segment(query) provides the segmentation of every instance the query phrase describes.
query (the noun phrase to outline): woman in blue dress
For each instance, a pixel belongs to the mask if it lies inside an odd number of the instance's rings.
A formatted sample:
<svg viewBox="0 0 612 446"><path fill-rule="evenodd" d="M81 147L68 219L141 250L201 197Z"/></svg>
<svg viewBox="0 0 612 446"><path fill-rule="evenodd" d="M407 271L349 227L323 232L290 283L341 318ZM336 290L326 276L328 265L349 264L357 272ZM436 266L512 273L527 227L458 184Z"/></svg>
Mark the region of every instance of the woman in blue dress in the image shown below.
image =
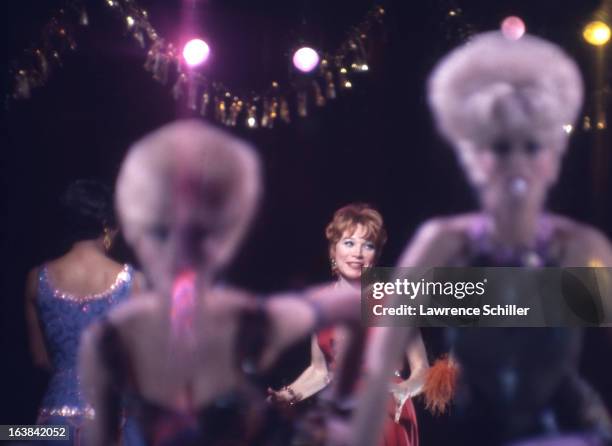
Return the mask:
<svg viewBox="0 0 612 446"><path fill-rule="evenodd" d="M61 199L66 219L65 227L73 244L65 254L34 269L29 273L26 286L26 315L30 339L30 347L35 365L50 371L51 378L39 409L37 424L48 425L64 425L70 428L70 439L64 444L79 445L81 423L94 416L93 410L84 403L79 389L80 385L76 367L77 355L81 333L89 324L105 315L111 307L127 299L136 286L136 274L131 266L118 263L107 256L116 233L111 192L102 184L87 180L78 180L69 186Z"/></svg>

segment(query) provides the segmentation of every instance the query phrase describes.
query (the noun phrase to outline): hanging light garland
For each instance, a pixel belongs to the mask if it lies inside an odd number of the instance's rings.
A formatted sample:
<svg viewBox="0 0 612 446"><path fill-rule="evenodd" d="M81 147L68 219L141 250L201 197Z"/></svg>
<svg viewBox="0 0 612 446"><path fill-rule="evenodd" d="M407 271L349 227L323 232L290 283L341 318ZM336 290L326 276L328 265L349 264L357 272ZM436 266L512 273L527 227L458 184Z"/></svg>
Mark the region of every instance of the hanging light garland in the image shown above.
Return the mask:
<svg viewBox="0 0 612 446"><path fill-rule="evenodd" d="M108 5L119 12L132 35L147 52L145 69L151 73L154 79L164 84L173 82L172 93L176 101L183 101L187 107L203 116L230 127L241 125L251 128L273 128L278 122L289 123L294 116L306 117L313 104L317 107L322 107L330 100L336 98L339 90L352 89L351 74L368 71L368 49L372 31L376 25L381 24L385 11L383 7L377 5L368 12L362 22L355 26L334 53L319 52L309 47L302 47L293 54L294 66L302 72L311 74L301 81L282 85L276 80L270 82L269 86L265 91L244 93L231 88L222 82L203 75L187 63L176 45L161 37L149 21L146 11L139 7L134 0L107 0Z"/></svg>
<svg viewBox="0 0 612 446"><path fill-rule="evenodd" d="M285 86L274 79L264 91L246 92L231 88L221 81L209 78L198 71L197 66L205 62L210 50L206 42L196 39L189 42L190 48L181 49L160 35L151 23L146 10L139 6L136 0L104 0L107 6L117 14L128 32L146 54L144 67L159 83L172 85L171 93L176 100L182 102L190 110L229 127L243 125L249 128L272 128L279 122L290 123L295 116L305 118L314 107L322 107L337 97L339 91L352 89L354 84L352 75L369 71L368 55L373 31L382 23L385 12L384 7L376 5L367 13L362 21L351 29L336 51L326 52L307 47L300 48L292 55L296 73L300 70L299 82L288 82ZM71 7L75 13L68 15L61 9L62 25L55 16L43 34L50 36L41 47L36 47L29 56L34 62L28 64L22 63L14 69L12 99L28 99L32 89L44 85L49 76L48 60L54 60L59 65L66 49L75 49L76 45L70 23L87 24L86 14L81 3L75 0Z"/></svg>
<svg viewBox="0 0 612 446"><path fill-rule="evenodd" d="M338 96L339 92L352 89L355 82L354 75L368 71L370 67L368 57L373 32L383 21L385 10L380 6L374 6L357 26L353 27L335 52L330 53L307 47L298 48L291 56L297 71L303 72L298 82L289 82L284 86L274 79L264 91L244 93L230 87L220 81L211 79L198 72L197 65L205 62L209 49L206 41L188 42L194 47L183 51L160 35L151 23L146 10L139 6L136 0L103 0L106 5L117 14L128 33L146 53L144 68L161 84L170 84L173 97L191 110L208 119L213 119L227 126L243 125L249 128L273 128L278 122L289 123L296 117L307 117L312 109L322 107ZM68 0L63 8L57 11L44 26L38 43L25 50L21 58L10 66L12 83L7 100L29 99L34 89L44 86L54 70L62 66L63 58L77 46L75 36L77 29L88 25L89 18L81 0ZM454 43L468 40L477 32L455 0L445 0L438 3L446 39ZM586 41L603 46L609 37L609 27L604 23L594 21L583 30ZM570 133L579 128L586 131L607 129L605 115L594 119L588 114L583 117L580 127L566 126L565 131ZM517 36L518 22L514 16L502 22L501 31ZM607 103L611 95L609 85L604 85L595 92L599 103Z"/></svg>

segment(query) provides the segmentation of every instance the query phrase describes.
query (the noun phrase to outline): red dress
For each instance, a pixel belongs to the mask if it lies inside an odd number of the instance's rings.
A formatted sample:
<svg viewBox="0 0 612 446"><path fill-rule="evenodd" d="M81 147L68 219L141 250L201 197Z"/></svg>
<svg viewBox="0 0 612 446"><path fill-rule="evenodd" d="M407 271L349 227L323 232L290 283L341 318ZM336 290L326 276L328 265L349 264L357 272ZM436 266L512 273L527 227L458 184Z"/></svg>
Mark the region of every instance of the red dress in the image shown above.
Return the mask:
<svg viewBox="0 0 612 446"><path fill-rule="evenodd" d="M395 423L395 403L393 398L390 394L387 404L387 415L384 424L384 434L380 446L418 446L418 427L415 409L412 402L409 398L403 406L399 421ZM329 369L333 371L335 367L334 328L330 328L320 331L317 335L317 340L319 347L325 356ZM398 377L397 381L401 381Z"/></svg>

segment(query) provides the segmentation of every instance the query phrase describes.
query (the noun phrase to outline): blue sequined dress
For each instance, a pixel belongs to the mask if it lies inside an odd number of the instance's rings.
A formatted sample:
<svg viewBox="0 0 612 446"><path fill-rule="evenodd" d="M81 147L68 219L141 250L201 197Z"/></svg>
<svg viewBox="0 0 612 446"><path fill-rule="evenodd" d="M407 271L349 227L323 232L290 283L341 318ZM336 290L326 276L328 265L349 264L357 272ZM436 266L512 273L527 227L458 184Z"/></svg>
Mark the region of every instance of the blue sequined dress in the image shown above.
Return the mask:
<svg viewBox="0 0 612 446"><path fill-rule="evenodd" d="M62 444L78 445L80 441L81 427L86 420L93 417L93 409L86 404L80 391L80 381L77 371L77 361L81 334L93 322L98 320L114 306L127 299L133 286L134 272L131 266L125 265L112 286L106 292L85 296L74 296L55 289L49 278L47 265L41 268L38 276L37 305L38 315L52 366L52 375L38 414L37 423L47 425L67 425L70 429L70 440ZM52 441L55 446L63 443Z"/></svg>

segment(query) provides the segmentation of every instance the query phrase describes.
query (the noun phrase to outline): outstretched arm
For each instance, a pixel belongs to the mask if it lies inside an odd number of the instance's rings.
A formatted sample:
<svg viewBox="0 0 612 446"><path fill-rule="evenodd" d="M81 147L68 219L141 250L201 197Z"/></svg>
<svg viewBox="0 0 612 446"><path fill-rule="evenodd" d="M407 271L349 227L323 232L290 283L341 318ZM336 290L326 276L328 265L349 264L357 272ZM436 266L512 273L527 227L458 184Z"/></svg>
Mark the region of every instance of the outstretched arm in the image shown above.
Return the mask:
<svg viewBox="0 0 612 446"><path fill-rule="evenodd" d="M440 218L430 219L421 225L401 256L397 265L399 268L413 267L426 268L437 267L448 265L457 254L462 249L465 242L462 232L461 227L465 225L461 216L454 218Z"/></svg>
<svg viewBox="0 0 612 446"><path fill-rule="evenodd" d="M264 369L271 366L280 352L301 339L323 328L337 324L358 325L361 318L360 291L351 289L332 289L328 285L311 288L301 293L288 293L271 297L264 303L270 322L270 341L262 355L260 366Z"/></svg>

